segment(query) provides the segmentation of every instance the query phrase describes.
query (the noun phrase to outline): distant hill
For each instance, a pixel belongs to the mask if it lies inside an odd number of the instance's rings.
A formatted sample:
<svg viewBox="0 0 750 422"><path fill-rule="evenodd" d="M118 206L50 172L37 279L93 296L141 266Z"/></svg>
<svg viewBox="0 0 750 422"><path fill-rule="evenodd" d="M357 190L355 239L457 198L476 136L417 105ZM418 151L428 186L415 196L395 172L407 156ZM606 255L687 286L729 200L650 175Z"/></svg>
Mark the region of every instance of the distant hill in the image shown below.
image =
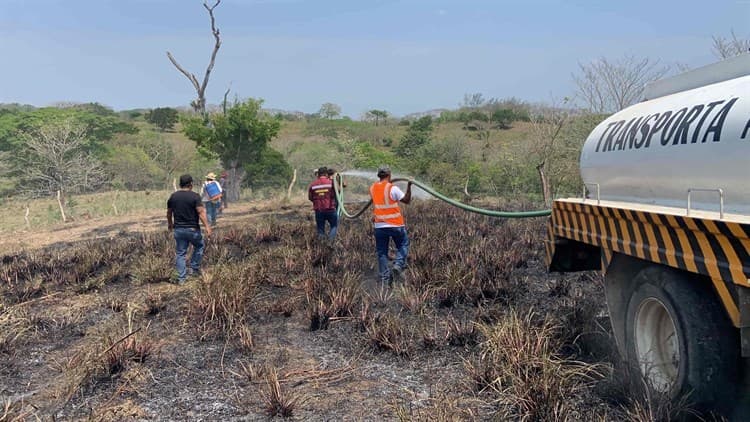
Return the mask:
<svg viewBox="0 0 750 422"><path fill-rule="evenodd" d="M36 109L36 107L32 105L27 104L11 103L0 103L0 110L10 110L14 111L18 110L23 111L31 111L35 109Z"/></svg>
<svg viewBox="0 0 750 422"><path fill-rule="evenodd" d="M409 120L415 120L423 117L428 115L434 118L440 117L443 112L449 111L449 109L443 108L433 109L421 112L417 112L405 115L403 118Z"/></svg>

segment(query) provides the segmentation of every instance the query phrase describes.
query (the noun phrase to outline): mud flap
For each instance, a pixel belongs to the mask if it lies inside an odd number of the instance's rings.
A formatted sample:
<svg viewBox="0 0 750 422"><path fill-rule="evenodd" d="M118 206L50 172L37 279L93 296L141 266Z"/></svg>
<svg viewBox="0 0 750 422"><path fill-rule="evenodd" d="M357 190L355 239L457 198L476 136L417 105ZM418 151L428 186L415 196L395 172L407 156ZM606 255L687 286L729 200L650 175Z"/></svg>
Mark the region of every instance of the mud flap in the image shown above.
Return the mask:
<svg viewBox="0 0 750 422"><path fill-rule="evenodd" d="M741 351L741 355L743 358L750 357L750 289L745 287L737 287L738 292L740 317L740 327Z"/></svg>

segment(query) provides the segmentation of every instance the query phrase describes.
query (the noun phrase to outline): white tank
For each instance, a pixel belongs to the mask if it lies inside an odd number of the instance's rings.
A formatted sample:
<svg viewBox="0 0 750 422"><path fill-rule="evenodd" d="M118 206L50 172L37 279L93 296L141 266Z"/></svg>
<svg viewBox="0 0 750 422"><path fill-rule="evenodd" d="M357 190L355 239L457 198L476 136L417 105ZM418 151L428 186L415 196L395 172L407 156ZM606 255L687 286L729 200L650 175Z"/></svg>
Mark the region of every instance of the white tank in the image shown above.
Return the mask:
<svg viewBox="0 0 750 422"><path fill-rule="evenodd" d="M595 198L597 185L602 199L682 208L686 208L689 189L696 190L691 195L691 209L719 212L719 188L724 192L724 212L750 216L750 76L741 76L724 81L669 94L636 104L613 115L597 126L587 139L583 148L580 161L582 178L590 193L589 197Z"/></svg>

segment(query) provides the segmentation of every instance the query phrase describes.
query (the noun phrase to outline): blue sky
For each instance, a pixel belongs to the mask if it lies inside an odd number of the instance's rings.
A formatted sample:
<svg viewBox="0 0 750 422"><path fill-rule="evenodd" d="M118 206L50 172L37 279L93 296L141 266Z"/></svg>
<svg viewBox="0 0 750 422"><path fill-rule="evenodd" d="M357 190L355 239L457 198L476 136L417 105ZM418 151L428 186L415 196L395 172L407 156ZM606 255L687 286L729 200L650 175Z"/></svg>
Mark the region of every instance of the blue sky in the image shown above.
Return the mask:
<svg viewBox="0 0 750 422"><path fill-rule="evenodd" d="M695 67L715 61L711 51L711 35L728 36L732 27L740 37L750 37L750 0L679 1L509 0L403 0L223 0L215 13L223 40L207 92L208 102L218 103L230 83L234 95L264 98L266 107L315 112L324 101L340 104L344 113L356 118L368 109L379 108L398 115L442 107L456 107L466 93L481 92L486 97L518 97L532 102L573 95L575 89L571 76L579 65L600 57L617 58L627 54ZM0 102L18 102L40 106L62 101L100 102L116 109L186 105L195 97L191 84L171 66L165 54L168 49L188 69L201 79L213 44L206 13L200 0L0 0Z"/></svg>

